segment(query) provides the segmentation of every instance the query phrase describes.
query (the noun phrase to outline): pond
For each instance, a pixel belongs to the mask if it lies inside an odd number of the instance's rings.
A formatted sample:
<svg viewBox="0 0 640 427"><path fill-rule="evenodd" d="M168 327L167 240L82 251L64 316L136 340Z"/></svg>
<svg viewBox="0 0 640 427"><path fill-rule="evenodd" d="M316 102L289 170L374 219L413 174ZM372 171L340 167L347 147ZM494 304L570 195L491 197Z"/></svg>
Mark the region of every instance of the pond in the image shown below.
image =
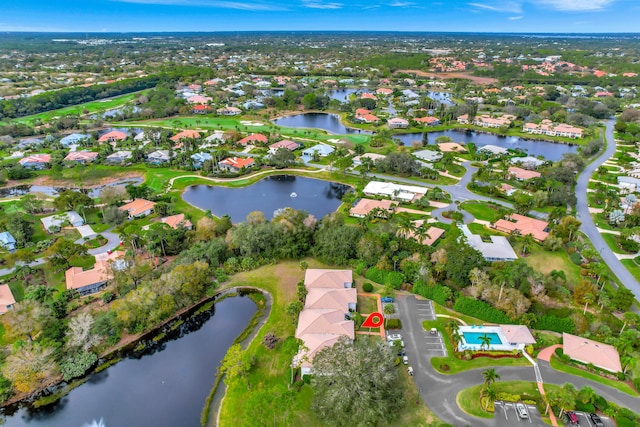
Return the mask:
<svg viewBox="0 0 640 427"><path fill-rule="evenodd" d="M312 128L321 129L333 134L351 134L355 133L368 134L372 132L347 127L343 125L338 115L323 113L303 113L279 118L272 121L275 125L294 128Z"/></svg>
<svg viewBox="0 0 640 427"><path fill-rule="evenodd" d="M0 199L5 198L16 197L31 193L31 194L40 193L53 197L57 196L61 192L69 189L83 192L93 198L99 197L100 191L106 187L123 186L130 184L136 186L143 182L143 178L127 178L104 185L86 188L57 187L49 186L27 185L22 185L6 188L0 188Z"/></svg>
<svg viewBox="0 0 640 427"><path fill-rule="evenodd" d="M447 131L428 132L428 140L429 144L435 144L438 137L445 136L452 138L454 142L473 143L479 148L486 145L494 145L510 149L520 149L533 156L543 156L546 160L556 161L561 159L563 154L577 152L578 146L539 140L527 140L517 137L507 137L495 134L474 132L468 132L457 130L445 130ZM401 140L404 145L410 146L415 141L422 141L423 133L408 133L410 134L393 135L393 138Z"/></svg>
<svg viewBox="0 0 640 427"><path fill-rule="evenodd" d="M199 426L201 412L214 381L217 367L236 337L245 329L256 310L256 304L248 297L231 297L216 303L214 308L200 315L187 318L170 339L141 354L136 353L101 372L90 376L87 382L72 391L57 403L44 408L36 409L23 407L6 416L4 427L40 426L53 427L77 427L102 425L106 427L137 426L169 427L182 426Z"/></svg>
<svg viewBox="0 0 640 427"><path fill-rule="evenodd" d="M216 187L204 185L197 185L188 187L183 194L183 199L189 203L204 210L209 210L216 216L229 215L233 223L244 221L249 213L255 211L262 211L267 219L272 219L276 210L288 207L305 211L320 219L326 215L333 212L340 206L342 196L352 189L348 185L302 177L282 175L265 178L251 185L239 188Z"/></svg>
<svg viewBox="0 0 640 427"><path fill-rule="evenodd" d="M338 89L327 91L328 96L332 99L342 102L348 102L350 95L355 93L362 92L362 89L355 89L341 88L343 89Z"/></svg>

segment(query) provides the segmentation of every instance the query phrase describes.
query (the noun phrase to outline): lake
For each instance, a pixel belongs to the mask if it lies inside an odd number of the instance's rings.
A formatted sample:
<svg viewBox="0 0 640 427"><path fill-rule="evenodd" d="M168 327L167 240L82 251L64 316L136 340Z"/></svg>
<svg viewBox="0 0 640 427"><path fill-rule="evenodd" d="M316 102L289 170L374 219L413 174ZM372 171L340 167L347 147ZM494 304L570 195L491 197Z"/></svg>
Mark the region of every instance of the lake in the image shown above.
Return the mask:
<svg viewBox="0 0 640 427"><path fill-rule="evenodd" d="M364 91L361 89L352 89L345 88L332 90L327 91L328 96L332 99L337 100L341 102L348 102L350 94L358 93Z"/></svg>
<svg viewBox="0 0 640 427"><path fill-rule="evenodd" d="M294 128L312 128L321 129L333 134L351 134L355 133L370 134L372 132L357 129L349 128L342 124L339 116L334 114L320 113L304 113L279 118L272 121L275 125Z"/></svg>
<svg viewBox="0 0 640 427"><path fill-rule="evenodd" d="M445 130L447 131L429 132L428 137L429 144L435 144L436 138L443 136L447 136L453 139L454 142L473 143L479 148L486 145L494 145L510 149L521 149L533 156L543 156L546 160L556 161L561 159L563 154L577 152L578 146L539 140L527 140L517 137L508 136L508 137L488 133L468 132L457 130ZM404 145L409 146L415 141L422 141L422 133L408 133L410 134L393 135L392 138L401 140Z"/></svg>
<svg viewBox="0 0 640 427"><path fill-rule="evenodd" d="M51 427L81 427L99 425L100 419L105 427L140 426L167 427L200 427L200 415L213 384L217 367L236 337L242 332L257 309L255 304L249 297L231 297L216 303L212 309L200 315L187 318L169 340L141 353L133 354L102 372L90 376L87 382L72 391L55 404L39 409L21 408L6 417L4 427L42 426Z"/></svg>
<svg viewBox="0 0 640 427"><path fill-rule="evenodd" d="M273 218L275 210L287 207L305 211L320 219L333 212L340 206L342 197L347 191L351 191L351 187L342 184L303 177L284 175L280 175L265 178L249 186L238 188L217 187L205 185L197 185L188 187L183 194L183 199L189 203L204 210L209 210L216 216L229 215L233 223L244 221L249 213L255 211L262 211L267 219Z"/></svg>

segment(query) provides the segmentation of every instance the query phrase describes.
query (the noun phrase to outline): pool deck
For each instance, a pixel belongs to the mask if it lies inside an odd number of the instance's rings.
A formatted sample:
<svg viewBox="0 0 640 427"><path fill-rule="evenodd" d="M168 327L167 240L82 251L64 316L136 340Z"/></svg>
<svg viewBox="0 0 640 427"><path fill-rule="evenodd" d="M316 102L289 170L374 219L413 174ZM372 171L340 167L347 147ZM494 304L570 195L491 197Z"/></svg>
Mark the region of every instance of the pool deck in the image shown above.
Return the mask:
<svg viewBox="0 0 640 427"><path fill-rule="evenodd" d="M502 331L500 326L491 326L471 325L469 326L459 326L458 331L462 337L462 342L460 346L460 350L471 350L475 351L484 350L496 350L505 351L520 350L519 346L516 344L510 344ZM482 347L482 344L468 343L465 338L465 333L488 334L496 334L500 340L500 344L491 344L486 348Z"/></svg>

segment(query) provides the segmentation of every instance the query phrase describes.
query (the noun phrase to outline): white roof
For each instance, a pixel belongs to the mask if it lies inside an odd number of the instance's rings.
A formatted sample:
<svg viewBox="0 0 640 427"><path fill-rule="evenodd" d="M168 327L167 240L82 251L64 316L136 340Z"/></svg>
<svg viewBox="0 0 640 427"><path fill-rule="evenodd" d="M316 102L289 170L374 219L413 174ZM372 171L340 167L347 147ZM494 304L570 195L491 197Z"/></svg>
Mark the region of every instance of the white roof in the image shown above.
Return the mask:
<svg viewBox="0 0 640 427"><path fill-rule="evenodd" d="M480 252L486 260L492 261L499 260L514 260L518 258L515 252L506 238L502 236L490 236L491 242L485 242L480 235L475 235L471 233L467 226L464 224L459 227L466 237L469 245Z"/></svg>
<svg viewBox="0 0 640 427"><path fill-rule="evenodd" d="M523 164L531 164L537 167L545 163L544 161L539 159L532 156L528 156L526 157L516 157L511 159L511 163L514 164L518 163Z"/></svg>
<svg viewBox="0 0 640 427"><path fill-rule="evenodd" d="M486 151L496 155L503 154L507 153L507 149L499 146L493 145L488 144L481 147L478 151Z"/></svg>
<svg viewBox="0 0 640 427"><path fill-rule="evenodd" d="M424 187L397 184L386 182L370 181L365 187L363 191L366 194L371 194L384 195L390 197L410 200L414 198L415 195L425 195L428 189Z"/></svg>
<svg viewBox="0 0 640 427"><path fill-rule="evenodd" d="M50 230L61 227L64 221L66 220L71 224L84 222L81 216L77 212L73 211L63 213L41 218L41 221L46 229Z"/></svg>
<svg viewBox="0 0 640 427"><path fill-rule="evenodd" d="M443 157L442 153L437 151L424 149L424 150L417 151L413 153L412 154L417 157L427 161L434 161L438 160Z"/></svg>

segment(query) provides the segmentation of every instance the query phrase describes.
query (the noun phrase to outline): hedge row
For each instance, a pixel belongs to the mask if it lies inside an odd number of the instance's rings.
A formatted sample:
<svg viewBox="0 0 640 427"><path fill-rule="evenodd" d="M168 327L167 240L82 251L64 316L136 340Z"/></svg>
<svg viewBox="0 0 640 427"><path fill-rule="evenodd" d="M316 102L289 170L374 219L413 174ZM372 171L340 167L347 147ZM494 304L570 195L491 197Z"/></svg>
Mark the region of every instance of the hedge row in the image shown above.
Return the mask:
<svg viewBox="0 0 640 427"><path fill-rule="evenodd" d="M452 291L448 288L444 286L440 285L436 285L430 286L425 284L421 282L417 282L413 288L413 292L426 298L434 301L441 305L446 305L446 303L452 296Z"/></svg>
<svg viewBox="0 0 640 427"><path fill-rule="evenodd" d="M455 311L492 323L507 324L511 322L509 318L505 313L482 301L467 297L459 297L456 301L453 307Z"/></svg>
<svg viewBox="0 0 640 427"><path fill-rule="evenodd" d="M403 274L398 272L390 272L379 269L375 267L370 267L372 268L367 269L365 276L368 279L380 284L384 285L389 284L395 289L399 289L404 282L405 278Z"/></svg>
<svg viewBox="0 0 640 427"><path fill-rule="evenodd" d="M537 318L533 326L534 329L556 331L554 332L562 333L564 332L573 334L575 330L575 325L573 321L569 318L561 318L554 315L547 314Z"/></svg>
<svg viewBox="0 0 640 427"><path fill-rule="evenodd" d="M485 357L493 359L509 358L513 358L517 359L522 357L522 353L512 354L501 354L481 353L475 353L471 355L471 359L475 359L481 357Z"/></svg>

